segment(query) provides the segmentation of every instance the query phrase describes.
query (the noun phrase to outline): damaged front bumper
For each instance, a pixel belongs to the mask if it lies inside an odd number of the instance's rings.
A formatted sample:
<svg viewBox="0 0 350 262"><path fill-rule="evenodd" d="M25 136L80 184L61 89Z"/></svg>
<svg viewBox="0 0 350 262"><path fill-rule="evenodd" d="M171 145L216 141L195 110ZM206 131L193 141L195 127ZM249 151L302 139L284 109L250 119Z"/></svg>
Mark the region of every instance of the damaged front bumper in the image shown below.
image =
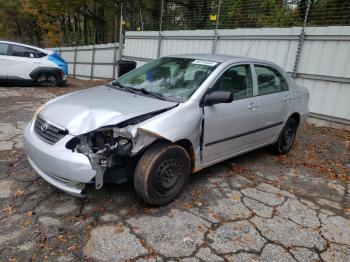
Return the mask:
<svg viewBox="0 0 350 262"><path fill-rule="evenodd" d="M55 144L51 145L46 143L36 136L34 132L32 123L29 123L24 132L24 145L28 158L29 162L35 171L47 182L65 192L75 196L84 196L83 190L86 184L92 182L96 175L97 171L93 169L89 160L86 156L80 153L73 152L65 147L66 143L74 137L68 134Z"/></svg>

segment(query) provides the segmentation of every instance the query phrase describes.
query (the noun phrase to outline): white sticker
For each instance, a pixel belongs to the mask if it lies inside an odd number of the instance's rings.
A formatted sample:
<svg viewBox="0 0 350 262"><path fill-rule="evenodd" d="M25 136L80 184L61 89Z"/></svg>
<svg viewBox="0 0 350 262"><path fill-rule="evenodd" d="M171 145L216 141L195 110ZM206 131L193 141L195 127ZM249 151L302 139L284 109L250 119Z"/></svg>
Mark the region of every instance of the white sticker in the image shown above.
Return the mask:
<svg viewBox="0 0 350 262"><path fill-rule="evenodd" d="M218 63L216 62L209 61L203 60L196 60L191 63L193 64L197 64L201 65L214 66Z"/></svg>

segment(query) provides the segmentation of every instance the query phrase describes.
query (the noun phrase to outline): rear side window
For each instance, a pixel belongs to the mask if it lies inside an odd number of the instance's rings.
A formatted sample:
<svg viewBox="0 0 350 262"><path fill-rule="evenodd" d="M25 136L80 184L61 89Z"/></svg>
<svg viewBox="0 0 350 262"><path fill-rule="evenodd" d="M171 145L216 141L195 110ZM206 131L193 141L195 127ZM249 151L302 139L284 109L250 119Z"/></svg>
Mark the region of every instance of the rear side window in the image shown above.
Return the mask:
<svg viewBox="0 0 350 262"><path fill-rule="evenodd" d="M14 45L12 45L12 56L25 57L33 58L37 58L37 51L34 49L22 46Z"/></svg>
<svg viewBox="0 0 350 262"><path fill-rule="evenodd" d="M258 86L258 91L259 95L262 95L274 93L286 91L288 91L288 86L285 80L279 72L275 69L271 67L267 66L259 65L254 65L255 68Z"/></svg>
<svg viewBox="0 0 350 262"><path fill-rule="evenodd" d="M8 49L9 45L4 43L0 43L0 55L8 55Z"/></svg>

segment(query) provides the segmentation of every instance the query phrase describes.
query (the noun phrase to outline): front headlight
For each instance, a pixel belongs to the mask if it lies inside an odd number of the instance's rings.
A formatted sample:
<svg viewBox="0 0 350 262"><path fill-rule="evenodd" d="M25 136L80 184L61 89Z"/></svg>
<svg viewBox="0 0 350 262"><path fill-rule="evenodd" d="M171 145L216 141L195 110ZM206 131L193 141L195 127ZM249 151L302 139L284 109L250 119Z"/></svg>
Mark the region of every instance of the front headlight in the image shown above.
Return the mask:
<svg viewBox="0 0 350 262"><path fill-rule="evenodd" d="M110 153L118 155L128 155L131 151L133 146L132 139L124 136L128 136L122 132L118 132L119 129L112 128L106 127L108 128L101 128L97 130L90 132L86 134L80 135L70 140L66 145L67 149L76 150L82 153L90 152L92 153L103 152L103 154L110 154Z"/></svg>

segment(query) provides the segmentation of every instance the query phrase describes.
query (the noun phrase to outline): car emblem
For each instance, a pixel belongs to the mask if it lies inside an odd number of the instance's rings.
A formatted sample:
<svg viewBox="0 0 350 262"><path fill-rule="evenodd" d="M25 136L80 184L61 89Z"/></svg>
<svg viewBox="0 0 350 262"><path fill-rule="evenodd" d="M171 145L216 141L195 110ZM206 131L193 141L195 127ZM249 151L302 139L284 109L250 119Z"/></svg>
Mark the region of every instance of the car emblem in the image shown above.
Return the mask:
<svg viewBox="0 0 350 262"><path fill-rule="evenodd" d="M40 128L41 130L41 131L45 132L49 127L49 124L47 123L43 123Z"/></svg>

